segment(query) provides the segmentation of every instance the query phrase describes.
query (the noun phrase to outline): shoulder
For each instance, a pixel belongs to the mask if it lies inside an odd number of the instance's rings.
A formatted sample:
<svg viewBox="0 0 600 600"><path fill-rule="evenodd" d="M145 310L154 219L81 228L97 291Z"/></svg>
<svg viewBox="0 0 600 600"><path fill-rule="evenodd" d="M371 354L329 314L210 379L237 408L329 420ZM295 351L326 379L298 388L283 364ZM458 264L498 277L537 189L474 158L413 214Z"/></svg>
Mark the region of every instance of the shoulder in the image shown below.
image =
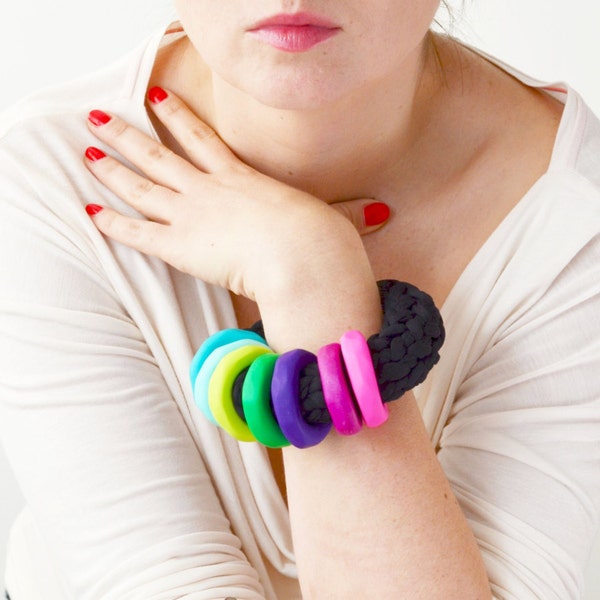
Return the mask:
<svg viewBox="0 0 600 600"><path fill-rule="evenodd" d="M30 141L39 144L40 151L45 146L44 142L55 137L66 139L81 133L81 128L77 126L88 111L98 106L109 107L119 110L128 110L134 104L142 105L146 87L152 67L160 37L154 35L126 55L102 69L74 80L44 89L27 97L0 113L0 144L4 149Z"/></svg>
<svg viewBox="0 0 600 600"><path fill-rule="evenodd" d="M144 103L145 93L159 39L156 35L119 60L103 69L76 80L43 90L26 98L0 115L0 195L5 206L18 197L20 203L33 198L46 198L46 203L55 207L67 203L81 204L84 191L94 185L82 162L85 147L99 143L85 126L89 110L100 108L120 115L139 127L148 128Z"/></svg>
<svg viewBox="0 0 600 600"><path fill-rule="evenodd" d="M577 92L565 85L566 102L562 120L558 133L552 161L549 171L561 169L570 169L579 176L588 181L590 186L600 193L600 120Z"/></svg>
<svg viewBox="0 0 600 600"><path fill-rule="evenodd" d="M476 50L459 45L460 83L454 85L462 91L456 93L462 104L463 116L481 127L481 137L484 141L479 148L478 159L483 165L485 189L495 190L493 206L503 205L502 198L506 197L507 216L517 207L516 213L527 214L523 222L530 229L529 224L536 215L550 215L550 208L553 204L552 214L561 214L561 223L568 229L567 216L573 224L594 217L591 226L577 230L585 237L600 229L600 144L600 121L578 93L565 83L549 83L536 80L501 62ZM531 211L521 210L520 204L531 205ZM537 234L545 233L546 227L540 227ZM540 199L531 203L531 197Z"/></svg>
<svg viewBox="0 0 600 600"><path fill-rule="evenodd" d="M586 178L596 186L600 186L600 120L577 91L565 82L549 82L538 80L499 60L476 49L459 45L460 63L462 67L461 85L472 86L470 97L474 98L483 117L488 138L504 141L510 135L515 156L522 160L528 147L535 154L539 155L544 172L569 168ZM467 92L462 97L463 101L469 97Z"/></svg>

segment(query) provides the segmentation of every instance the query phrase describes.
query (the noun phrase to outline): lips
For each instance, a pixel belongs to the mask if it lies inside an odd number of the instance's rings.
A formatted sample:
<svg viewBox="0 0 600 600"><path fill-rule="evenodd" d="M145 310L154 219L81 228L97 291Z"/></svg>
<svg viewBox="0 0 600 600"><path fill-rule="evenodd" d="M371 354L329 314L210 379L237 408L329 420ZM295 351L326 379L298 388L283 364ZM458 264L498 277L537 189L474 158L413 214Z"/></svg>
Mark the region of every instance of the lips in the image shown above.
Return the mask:
<svg viewBox="0 0 600 600"><path fill-rule="evenodd" d="M326 19L309 13L296 13L292 14L279 14L261 21L254 25L248 30L251 35L277 49L288 52L304 52L334 36L341 31L340 27Z"/></svg>

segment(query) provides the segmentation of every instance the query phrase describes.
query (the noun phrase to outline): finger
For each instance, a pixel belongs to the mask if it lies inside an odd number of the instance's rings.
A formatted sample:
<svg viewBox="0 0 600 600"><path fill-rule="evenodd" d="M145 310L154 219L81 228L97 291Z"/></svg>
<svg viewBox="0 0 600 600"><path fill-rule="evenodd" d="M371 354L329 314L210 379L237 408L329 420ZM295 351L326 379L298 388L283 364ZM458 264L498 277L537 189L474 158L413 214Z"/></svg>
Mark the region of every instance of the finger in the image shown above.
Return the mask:
<svg viewBox="0 0 600 600"><path fill-rule="evenodd" d="M168 232L168 226L144 220L127 217L110 208L92 204L86 205L86 211L93 220L95 225L103 234L120 243L135 249L143 253L165 259L162 255L165 251Z"/></svg>
<svg viewBox="0 0 600 600"><path fill-rule="evenodd" d="M382 202L365 199L357 199L332 203L331 206L346 217L356 228L360 235L365 235L373 232L383 227L390 217L390 209L388 205Z"/></svg>
<svg viewBox="0 0 600 600"><path fill-rule="evenodd" d="M126 167L122 163L107 155L97 148L89 147L85 154L87 167L101 183L136 210L150 219L162 223L169 223L175 209L176 193L155 183Z"/></svg>
<svg viewBox="0 0 600 600"><path fill-rule="evenodd" d="M88 127L97 137L114 149L157 183L176 191L182 191L198 171L188 162L157 141L151 138L115 115L111 115L99 110L94 110L89 113L88 120Z"/></svg>
<svg viewBox="0 0 600 600"><path fill-rule="evenodd" d="M230 168L234 165L243 164L220 138L214 130L196 116L176 95L159 87L152 87L147 94L152 108L157 116L185 151L193 164L205 171L214 173Z"/></svg>

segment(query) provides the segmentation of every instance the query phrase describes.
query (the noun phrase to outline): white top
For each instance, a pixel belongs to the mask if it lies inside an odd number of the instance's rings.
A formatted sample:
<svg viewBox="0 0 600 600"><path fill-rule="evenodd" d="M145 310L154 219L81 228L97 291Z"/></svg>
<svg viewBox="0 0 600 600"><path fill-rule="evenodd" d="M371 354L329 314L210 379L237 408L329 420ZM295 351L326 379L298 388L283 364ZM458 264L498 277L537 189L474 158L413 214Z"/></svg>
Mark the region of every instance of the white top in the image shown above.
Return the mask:
<svg viewBox="0 0 600 600"><path fill-rule="evenodd" d="M208 334L236 324L228 293L178 273L161 262L105 240L82 209L87 202L109 203L130 215L133 211L99 184L81 164L84 149L98 141L87 131L85 120L90 108L109 109L153 135L143 100L161 35L104 72L34 97L3 119L0 161L0 432L28 505L12 530L6 579L13 600L129 600L188 599L295 600L299 595L287 512L261 446L238 443L206 421L192 402L187 372L194 351ZM440 362L416 394L441 462L481 546L496 599L563 600L580 598L584 568L598 524L600 495L600 125L577 94L553 90L566 104L550 167L490 237L463 273L442 308L448 334Z"/></svg>

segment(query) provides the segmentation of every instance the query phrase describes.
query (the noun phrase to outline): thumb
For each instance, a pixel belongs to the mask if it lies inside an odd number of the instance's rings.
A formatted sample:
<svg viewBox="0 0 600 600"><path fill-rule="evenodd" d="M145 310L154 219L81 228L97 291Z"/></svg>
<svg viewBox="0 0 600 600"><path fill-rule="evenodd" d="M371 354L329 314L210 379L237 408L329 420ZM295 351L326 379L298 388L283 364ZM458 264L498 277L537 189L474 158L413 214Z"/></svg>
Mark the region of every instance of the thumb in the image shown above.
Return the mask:
<svg viewBox="0 0 600 600"><path fill-rule="evenodd" d="M381 228L387 221L390 215L390 209L388 205L382 202L371 199L354 199L332 203L331 207L335 209L352 222L360 235L365 235L373 232Z"/></svg>

